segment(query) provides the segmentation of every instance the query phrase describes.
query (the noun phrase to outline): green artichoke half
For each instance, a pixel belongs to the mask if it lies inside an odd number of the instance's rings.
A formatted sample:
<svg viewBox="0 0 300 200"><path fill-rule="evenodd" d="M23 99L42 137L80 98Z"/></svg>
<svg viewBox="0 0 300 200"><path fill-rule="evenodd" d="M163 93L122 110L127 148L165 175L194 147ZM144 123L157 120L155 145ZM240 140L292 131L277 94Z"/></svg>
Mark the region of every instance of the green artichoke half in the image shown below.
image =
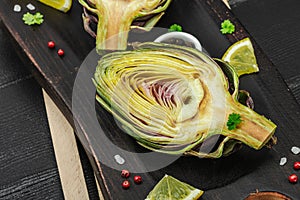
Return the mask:
<svg viewBox="0 0 300 200"><path fill-rule="evenodd" d="M147 31L151 29L160 19L170 4L172 0L78 0L85 10L82 16L85 30L91 35L96 38L96 50L100 52L105 49L112 50L123 50L127 48L128 32L132 29L139 29ZM97 33L94 32L90 26L91 23L97 23Z"/></svg>
<svg viewBox="0 0 300 200"><path fill-rule="evenodd" d="M124 131L133 137L145 148L162 153L191 155L202 157L216 158L231 153L239 143L243 143L255 149L260 149L270 140L276 128L275 124L238 101L239 92L238 87L238 76L229 64L220 60L215 61L206 55L191 48L174 45L148 42L137 45L133 51L126 51L109 53L100 59L94 76L94 83L97 89L96 100L121 123ZM230 113L238 113L243 121L233 130L229 130L226 125Z"/></svg>

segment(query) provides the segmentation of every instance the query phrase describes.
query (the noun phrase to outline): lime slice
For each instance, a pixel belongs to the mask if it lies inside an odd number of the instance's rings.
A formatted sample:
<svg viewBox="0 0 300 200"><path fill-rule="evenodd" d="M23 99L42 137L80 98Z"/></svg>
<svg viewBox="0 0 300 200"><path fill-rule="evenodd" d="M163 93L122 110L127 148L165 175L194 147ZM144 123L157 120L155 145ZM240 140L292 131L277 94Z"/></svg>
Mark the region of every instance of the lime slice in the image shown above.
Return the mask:
<svg viewBox="0 0 300 200"><path fill-rule="evenodd" d="M203 193L204 192L200 190L195 188L168 175L165 175L157 184L149 194L145 200L197 200Z"/></svg>
<svg viewBox="0 0 300 200"><path fill-rule="evenodd" d="M222 60L229 62L229 63L234 69L238 75L239 76L243 75L244 74L248 74L256 72L260 71L259 70L256 60L256 59L253 47L251 42L249 38L245 38L245 39L239 41L230 46L225 53L222 58Z"/></svg>
<svg viewBox="0 0 300 200"><path fill-rule="evenodd" d="M38 0L41 2L49 6L61 11L66 12L69 10L70 10L72 4L72 0Z"/></svg>

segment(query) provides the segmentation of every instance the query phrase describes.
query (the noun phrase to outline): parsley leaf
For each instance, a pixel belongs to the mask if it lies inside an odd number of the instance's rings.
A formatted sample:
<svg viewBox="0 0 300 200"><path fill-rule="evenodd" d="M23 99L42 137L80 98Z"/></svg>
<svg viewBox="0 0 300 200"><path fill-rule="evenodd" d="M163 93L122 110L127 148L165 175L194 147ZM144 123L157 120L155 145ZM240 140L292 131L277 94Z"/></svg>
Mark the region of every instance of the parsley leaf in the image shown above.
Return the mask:
<svg viewBox="0 0 300 200"><path fill-rule="evenodd" d="M34 15L28 12L24 14L22 20L23 18L24 23L28 25L40 24L43 23L44 19L43 20L43 16L42 14L38 12L35 14Z"/></svg>
<svg viewBox="0 0 300 200"><path fill-rule="evenodd" d="M228 118L227 124L228 130L233 130L237 128L237 125L241 123L242 122L241 117L240 115L235 113L231 113Z"/></svg>
<svg viewBox="0 0 300 200"><path fill-rule="evenodd" d="M230 34L234 32L235 31L235 27L230 20L226 19L228 20L224 20L221 24L221 28L220 30L222 34Z"/></svg>
<svg viewBox="0 0 300 200"><path fill-rule="evenodd" d="M29 25L33 25L35 22L34 15L33 15L28 12L22 16L24 17L22 18L25 24Z"/></svg>
<svg viewBox="0 0 300 200"><path fill-rule="evenodd" d="M181 26L177 24L174 24L169 27L169 32L173 32L177 31L178 32L182 32L182 27Z"/></svg>
<svg viewBox="0 0 300 200"><path fill-rule="evenodd" d="M43 15L39 12L38 12L34 15L35 21L36 24L40 24L43 23L44 19L43 20Z"/></svg>

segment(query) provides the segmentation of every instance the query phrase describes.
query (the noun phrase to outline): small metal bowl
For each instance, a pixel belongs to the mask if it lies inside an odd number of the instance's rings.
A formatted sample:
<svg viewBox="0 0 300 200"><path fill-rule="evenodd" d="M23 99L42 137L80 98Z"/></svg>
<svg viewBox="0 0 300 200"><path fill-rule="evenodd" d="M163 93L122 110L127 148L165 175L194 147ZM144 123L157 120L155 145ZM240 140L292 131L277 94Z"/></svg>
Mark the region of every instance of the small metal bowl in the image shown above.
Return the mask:
<svg viewBox="0 0 300 200"><path fill-rule="evenodd" d="M192 35L188 33L184 32L169 32L167 33L162 35L155 39L154 42L167 43L176 44L186 46L192 47L199 50L200 51L202 51L202 46L198 39ZM190 43L192 45L187 45ZM175 40L175 43L174 42ZM181 42L178 42L179 41Z"/></svg>

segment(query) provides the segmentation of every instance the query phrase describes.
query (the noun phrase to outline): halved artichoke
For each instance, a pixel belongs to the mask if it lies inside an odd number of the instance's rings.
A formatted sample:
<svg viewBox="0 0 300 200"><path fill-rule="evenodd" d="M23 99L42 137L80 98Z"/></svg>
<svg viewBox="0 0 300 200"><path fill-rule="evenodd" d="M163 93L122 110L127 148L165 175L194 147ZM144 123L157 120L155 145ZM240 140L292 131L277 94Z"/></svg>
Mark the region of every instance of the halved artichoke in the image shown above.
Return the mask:
<svg viewBox="0 0 300 200"><path fill-rule="evenodd" d="M255 149L260 149L270 140L276 128L274 123L238 102L238 76L228 63L217 60L218 64L205 54L191 48L174 45L148 42L139 44L133 51L114 52L107 54L100 59L95 73L94 80L97 90L96 100L105 108L121 123L125 132L135 138L144 147L154 151L171 154L182 154L203 157L215 158L231 153L241 142ZM240 114L242 121L237 128L229 131L226 125L230 113Z"/></svg>
<svg viewBox="0 0 300 200"><path fill-rule="evenodd" d="M91 36L96 37L96 49L98 52L105 49L114 50L122 50L126 49L127 45L128 33L132 28L146 30L150 30L160 19L170 4L172 0L79 0L79 3L84 7L83 20L85 29ZM91 29L90 24L93 22L97 24L97 34Z"/></svg>

